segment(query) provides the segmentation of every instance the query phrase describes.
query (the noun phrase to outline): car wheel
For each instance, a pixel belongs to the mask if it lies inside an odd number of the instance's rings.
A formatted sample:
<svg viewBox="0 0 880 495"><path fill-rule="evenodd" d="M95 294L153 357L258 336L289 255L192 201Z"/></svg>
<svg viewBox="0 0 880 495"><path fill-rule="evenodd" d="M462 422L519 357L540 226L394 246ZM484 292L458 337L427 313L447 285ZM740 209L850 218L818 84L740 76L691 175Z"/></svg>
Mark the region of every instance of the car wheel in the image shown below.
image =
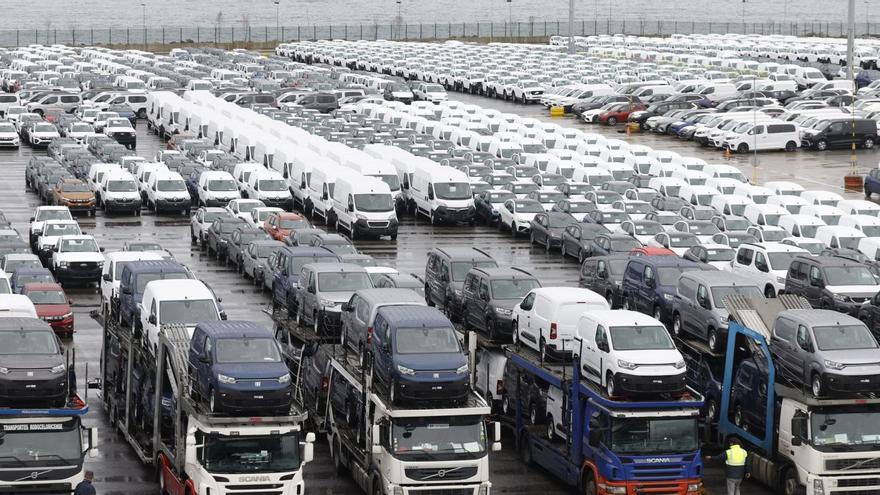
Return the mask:
<svg viewBox="0 0 880 495"><path fill-rule="evenodd" d="M216 397L216 393L213 389L209 389L208 396L209 394L209 410L213 413L214 413L218 412L217 408Z"/></svg>
<svg viewBox="0 0 880 495"><path fill-rule="evenodd" d="M317 312L316 312L314 313L313 314L313 330L316 335L319 333L320 328L319 321L319 317Z"/></svg>
<svg viewBox="0 0 880 495"><path fill-rule="evenodd" d="M512 323L512 341L515 347L519 347L519 340L518 323L515 319Z"/></svg>
<svg viewBox="0 0 880 495"><path fill-rule="evenodd" d="M743 154L748 152L749 150L749 146L745 143L741 143L737 148L736 152Z"/></svg>
<svg viewBox="0 0 880 495"><path fill-rule="evenodd" d="M426 284L424 289L425 295L426 304L430 307L434 307L435 305L432 299L430 289L428 285Z"/></svg>
<svg viewBox="0 0 880 495"><path fill-rule="evenodd" d="M537 413L537 406L533 401L530 405L529 410L529 422L533 425L537 425L539 421L539 419Z"/></svg>
<svg viewBox="0 0 880 495"><path fill-rule="evenodd" d="M546 356L547 352L546 343L545 339L542 337L539 341L539 353L542 362L546 362Z"/></svg>
<svg viewBox="0 0 880 495"><path fill-rule="evenodd" d="M614 305L614 298L613 293L610 291L606 293L606 300L609 306L609 308L613 309Z"/></svg>
<svg viewBox="0 0 880 495"><path fill-rule="evenodd" d="M545 419L546 429L546 436L550 441L554 441L556 438L555 426L555 422L552 416L548 414Z"/></svg>
<svg viewBox="0 0 880 495"><path fill-rule="evenodd" d="M614 375L609 371L606 375L605 384L605 388L606 392L609 397L614 397L617 391L616 390L614 379Z"/></svg>
<svg viewBox="0 0 880 495"><path fill-rule="evenodd" d="M716 417L717 413L717 404L715 400L710 399L707 404L706 409L706 418L710 423Z"/></svg>
<svg viewBox="0 0 880 495"><path fill-rule="evenodd" d="M817 373L813 373L811 380L811 392L815 398L821 397L824 392L824 388L821 375Z"/></svg>
<svg viewBox="0 0 880 495"><path fill-rule="evenodd" d="M873 149L875 142L874 144L874 139L870 137L869 137L867 138L866 138L863 144L864 149Z"/></svg>
<svg viewBox="0 0 880 495"><path fill-rule="evenodd" d="M775 298L776 296L775 289L771 286L769 285L765 287L764 296L767 298Z"/></svg>
<svg viewBox="0 0 880 495"><path fill-rule="evenodd" d="M535 244L536 242L536 240L534 232L530 232L529 236L530 244Z"/></svg>
<svg viewBox="0 0 880 495"><path fill-rule="evenodd" d="M738 403L734 409L734 415L733 419L734 425L739 428L743 428L743 415L742 408Z"/></svg>
<svg viewBox="0 0 880 495"><path fill-rule="evenodd" d="M615 126L617 122L617 119L614 117L609 117L607 121L607 124L610 126Z"/></svg>
<svg viewBox="0 0 880 495"><path fill-rule="evenodd" d="M513 238L516 238L517 236L517 230L516 223L512 223L511 226L511 234Z"/></svg>
<svg viewBox="0 0 880 495"><path fill-rule="evenodd" d="M561 254L561 255L564 259L567 255L565 246L563 242L560 248Z"/></svg>
<svg viewBox="0 0 880 495"><path fill-rule="evenodd" d="M714 352L718 352L719 342L718 344L717 331L713 328L709 326L707 339L710 351Z"/></svg>
<svg viewBox="0 0 880 495"><path fill-rule="evenodd" d="M580 264L583 264L586 258L586 256L583 250L584 249L579 249L578 252L578 260Z"/></svg>
<svg viewBox="0 0 880 495"><path fill-rule="evenodd" d="M820 151L824 151L827 150L828 144L827 146L827 141L823 140L819 140L816 144L816 149Z"/></svg>
<svg viewBox="0 0 880 495"><path fill-rule="evenodd" d="M501 403L501 411L503 415L508 416L510 415L510 401L509 396L505 393L502 394Z"/></svg>
<svg viewBox="0 0 880 495"><path fill-rule="evenodd" d="M676 313L673 315L672 330L673 335L677 338L681 338L681 319L680 314Z"/></svg>
<svg viewBox="0 0 880 495"><path fill-rule="evenodd" d="M389 397L392 404L396 404L397 402L397 393L396 391L398 387L396 381L392 380L389 386Z"/></svg>
<svg viewBox="0 0 880 495"><path fill-rule="evenodd" d="M785 147L785 151L788 152L792 152L796 150L797 146L797 145L794 141L790 141L786 143Z"/></svg>
<svg viewBox="0 0 880 495"><path fill-rule="evenodd" d="M495 326L493 319L490 317L485 320L486 329L486 333L491 341L495 341L496 337ZM465 317L465 321L467 320Z"/></svg>

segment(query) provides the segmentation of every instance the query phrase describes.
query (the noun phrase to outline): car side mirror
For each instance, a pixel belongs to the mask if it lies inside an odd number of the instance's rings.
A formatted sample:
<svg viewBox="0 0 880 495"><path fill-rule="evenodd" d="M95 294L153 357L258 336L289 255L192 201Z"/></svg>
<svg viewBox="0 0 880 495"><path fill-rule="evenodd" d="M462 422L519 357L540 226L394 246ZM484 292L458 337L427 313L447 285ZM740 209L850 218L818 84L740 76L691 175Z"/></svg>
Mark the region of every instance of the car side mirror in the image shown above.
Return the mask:
<svg viewBox="0 0 880 495"><path fill-rule="evenodd" d="M353 311L354 307L348 302L346 302L341 305L341 310L345 312L349 312Z"/></svg>
<svg viewBox="0 0 880 495"><path fill-rule="evenodd" d="M121 290L122 294L131 295L132 293L131 288L129 287L122 287Z"/></svg>
<svg viewBox="0 0 880 495"><path fill-rule="evenodd" d="M220 320L224 320L224 321L228 319L228 317L225 311L220 311L219 315L220 319Z"/></svg>
<svg viewBox="0 0 880 495"><path fill-rule="evenodd" d="M315 287L311 286L309 286L307 290L309 292L307 293L315 294Z"/></svg>
<svg viewBox="0 0 880 495"><path fill-rule="evenodd" d="M157 324L157 320L156 316L151 314L148 318L148 322L153 325L155 325Z"/></svg>
<svg viewBox="0 0 880 495"><path fill-rule="evenodd" d="M607 280L608 276L608 275L607 271L603 270L598 272L598 276L600 279Z"/></svg>
<svg viewBox="0 0 880 495"><path fill-rule="evenodd" d="M699 297L698 296L697 301L700 306L705 309L711 309L709 303L709 301L704 297Z"/></svg>
<svg viewBox="0 0 880 495"><path fill-rule="evenodd" d="M328 200L329 198L329 197L328 193L324 192L326 193L323 193L322 198L324 200Z"/></svg>
<svg viewBox="0 0 880 495"><path fill-rule="evenodd" d="M821 288L825 286L824 282L820 279L815 278L811 278L810 281L811 286Z"/></svg>
<svg viewBox="0 0 880 495"><path fill-rule="evenodd" d="M655 288L656 287L656 283L655 279L651 278L645 280L646 285L651 288Z"/></svg>
<svg viewBox="0 0 880 495"><path fill-rule="evenodd" d="M29 222L33 222L35 221L35 217L30 217L29 220Z"/></svg>
<svg viewBox="0 0 880 495"><path fill-rule="evenodd" d="M444 273L441 273L439 277L440 281L443 282L448 282L449 280L448 274Z"/></svg>
<svg viewBox="0 0 880 495"><path fill-rule="evenodd" d="M211 362L210 356L205 352L203 350L202 354L200 354L199 358L199 362L206 364L210 364Z"/></svg>
<svg viewBox="0 0 880 495"><path fill-rule="evenodd" d="M107 282L111 282L112 280L112 279L109 273L106 273L102 275L102 279Z"/></svg>
<svg viewBox="0 0 880 495"><path fill-rule="evenodd" d="M354 206L352 205L348 205L347 211L350 212L354 212Z"/></svg>
<svg viewBox="0 0 880 495"><path fill-rule="evenodd" d="M105 252L105 247L99 247L99 251L101 252Z"/></svg>

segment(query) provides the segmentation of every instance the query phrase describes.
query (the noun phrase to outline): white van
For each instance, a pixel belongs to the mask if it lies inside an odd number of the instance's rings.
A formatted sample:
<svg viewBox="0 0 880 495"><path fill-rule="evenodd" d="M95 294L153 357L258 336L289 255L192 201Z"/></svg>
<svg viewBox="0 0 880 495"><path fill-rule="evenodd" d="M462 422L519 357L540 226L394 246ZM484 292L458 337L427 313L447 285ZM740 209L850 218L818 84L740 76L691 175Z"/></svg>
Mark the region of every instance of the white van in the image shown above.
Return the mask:
<svg viewBox="0 0 880 495"><path fill-rule="evenodd" d="M201 281L192 279L166 279L147 282L144 292L142 302L138 304L138 311L142 330L150 349L154 351L158 348L159 338L159 330L163 325L174 324L183 324L191 337L197 323L205 321L214 321L226 318L217 304L221 301L215 299L214 293Z"/></svg>
<svg viewBox="0 0 880 495"><path fill-rule="evenodd" d="M781 216L778 222L778 226L786 230L790 236L804 238L815 238L817 229L822 226L827 225L824 221L817 217L809 215L793 214Z"/></svg>
<svg viewBox="0 0 880 495"><path fill-rule="evenodd" d="M846 215L840 219L838 225L846 227L853 227L864 232L867 237L876 237L880 238L880 218L869 215L859 215Z"/></svg>
<svg viewBox="0 0 880 495"><path fill-rule="evenodd" d="M835 248L858 249L860 240L867 237L864 232L853 227L848 227L837 225L828 225L817 228L816 238L824 243L830 248Z"/></svg>
<svg viewBox="0 0 880 495"><path fill-rule="evenodd" d="M353 240L360 236L377 236L389 235L393 241L397 239L398 223L393 196L390 189L386 183L376 178L362 175L353 171L344 171L337 174L333 195L332 205L337 221L337 229L349 231L349 238Z"/></svg>
<svg viewBox="0 0 880 495"><path fill-rule="evenodd" d="M102 297L102 314L106 317L111 311L115 313L118 308L114 308L118 301L118 292L120 285L120 277L124 267L127 262L140 261L159 261L163 260L162 256L155 252L144 251L140 252L130 251L117 251L105 254L105 260L102 271L102 278L100 284L100 290Z"/></svg>
<svg viewBox="0 0 880 495"><path fill-rule="evenodd" d="M566 287L545 287L533 289L514 307L512 317L515 341L523 344L542 354L549 353L557 355L570 352L576 349L577 324L584 311L605 310L611 309L609 303L604 296L587 289Z"/></svg>
<svg viewBox="0 0 880 495"><path fill-rule="evenodd" d="M100 189L102 191L101 204L105 212L124 211L130 211L134 215L140 215L142 203L142 198L138 189L137 183L137 179L130 173L121 169L116 170L110 170L103 174L101 182Z"/></svg>
<svg viewBox="0 0 880 495"><path fill-rule="evenodd" d="M710 206L716 210L720 215L729 215L744 216L744 213L746 206L754 203L750 198L731 194L722 194L713 197Z"/></svg>
<svg viewBox="0 0 880 495"><path fill-rule="evenodd" d="M182 213L189 217L191 210L191 198L183 178L177 172L165 170L162 170L152 173L147 183L146 194L146 202L148 209L154 210L157 214L163 211L170 211Z"/></svg>
<svg viewBox="0 0 880 495"><path fill-rule="evenodd" d="M200 206L218 206L223 207L230 201L241 197L240 192L232 175L224 171L204 171L199 177L199 181L197 189Z"/></svg>
<svg viewBox="0 0 880 495"><path fill-rule="evenodd" d="M450 167L443 167L432 162L430 165L424 162L415 164L410 188L417 215L421 214L427 217L434 224L441 222L464 222L473 223L475 219L475 212L473 196L468 177L462 172Z"/></svg>
<svg viewBox="0 0 880 495"><path fill-rule="evenodd" d="M31 300L26 295L5 293L0 295L0 318L7 317L15 317L38 318L35 306Z"/></svg>
<svg viewBox="0 0 880 495"><path fill-rule="evenodd" d="M281 173L270 169L261 168L250 173L247 182L245 189L247 198L262 201L265 206L282 208L289 211L292 210L293 204L292 196L287 182Z"/></svg>
<svg viewBox="0 0 880 495"><path fill-rule="evenodd" d="M313 168L308 186L308 198L312 219L316 216L321 217L328 226L335 222L335 214L332 207L332 201L335 185L336 178L340 173L344 173L347 170L333 164L328 160L328 165L320 168Z"/></svg>
<svg viewBox="0 0 880 495"><path fill-rule="evenodd" d="M741 132L734 133L726 138L724 144L728 149L742 153L746 153L750 151L783 150L791 152L800 147L800 140L798 130L795 124L774 120L746 126Z"/></svg>
<svg viewBox="0 0 880 495"><path fill-rule="evenodd" d="M848 215L866 215L876 217L880 214L880 205L867 200L843 200L837 203L837 208L842 210Z"/></svg>
<svg viewBox="0 0 880 495"><path fill-rule="evenodd" d="M718 102L733 97L737 95L736 85L734 83L726 82L711 82L700 86L696 93L714 102Z"/></svg>

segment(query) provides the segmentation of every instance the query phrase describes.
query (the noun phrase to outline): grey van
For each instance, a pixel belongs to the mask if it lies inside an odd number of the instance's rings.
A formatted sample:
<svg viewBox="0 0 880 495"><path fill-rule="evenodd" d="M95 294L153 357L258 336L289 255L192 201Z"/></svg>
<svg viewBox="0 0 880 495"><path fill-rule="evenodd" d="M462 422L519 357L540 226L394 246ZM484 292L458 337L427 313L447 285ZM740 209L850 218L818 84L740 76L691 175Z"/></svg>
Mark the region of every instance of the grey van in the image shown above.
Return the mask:
<svg viewBox="0 0 880 495"><path fill-rule="evenodd" d="M814 397L844 393L876 391L880 385L880 364L878 360L878 344L871 332L861 321L851 316L827 310L806 309L785 310L777 316L770 344L770 349L778 369L777 381L793 383L797 389L802 384L808 384Z"/></svg>
<svg viewBox="0 0 880 495"><path fill-rule="evenodd" d="M356 291L373 287L372 281L364 268L358 264L319 262L303 265L300 275L300 285L297 290L297 302L298 312L296 317L299 324L311 325L316 335L341 336L341 305L349 300Z"/></svg>
<svg viewBox="0 0 880 495"><path fill-rule="evenodd" d="M356 291L347 302L342 305L342 335L343 343L363 356L363 349L373 328L373 324L376 313L380 307L389 306L414 305L426 306L424 297L409 289L401 288L373 288Z"/></svg>
<svg viewBox="0 0 880 495"><path fill-rule="evenodd" d="M690 271L682 273L679 279L673 302L672 332L678 339L687 334L707 343L712 353L723 350L727 335L729 314L723 303L723 298L731 293L754 298L762 298L763 294L760 286L751 279L725 271Z"/></svg>

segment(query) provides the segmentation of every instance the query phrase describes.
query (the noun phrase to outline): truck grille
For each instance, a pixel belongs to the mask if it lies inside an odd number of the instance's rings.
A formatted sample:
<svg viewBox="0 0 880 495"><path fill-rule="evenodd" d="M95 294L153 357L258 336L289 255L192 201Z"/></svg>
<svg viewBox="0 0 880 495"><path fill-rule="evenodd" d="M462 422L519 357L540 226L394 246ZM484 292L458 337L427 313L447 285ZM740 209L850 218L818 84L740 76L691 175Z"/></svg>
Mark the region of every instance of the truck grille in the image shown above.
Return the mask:
<svg viewBox="0 0 880 495"><path fill-rule="evenodd" d="M422 468L424 469L415 468L405 469L405 474L408 478L419 481L428 480L438 481L445 480L447 481L468 479L476 475L478 467L472 466L458 468Z"/></svg>
<svg viewBox="0 0 880 495"><path fill-rule="evenodd" d="M439 488L437 489L411 489L406 492L410 495L473 495L475 492L474 488Z"/></svg>
<svg viewBox="0 0 880 495"><path fill-rule="evenodd" d="M867 490L862 490L848 491L850 490L844 491L836 490L830 491L830 495L880 495L880 489L871 489Z"/></svg>
<svg viewBox="0 0 880 495"><path fill-rule="evenodd" d="M228 491L236 494L237 495L256 495L281 493L284 485L280 483L275 484L263 484L241 485L226 485L225 487Z"/></svg>
<svg viewBox="0 0 880 495"><path fill-rule="evenodd" d="M856 487L863 487L880 486L880 478L875 477L871 478L845 478L839 479L837 483L837 487L841 488Z"/></svg>
<svg viewBox="0 0 880 495"><path fill-rule="evenodd" d="M830 471L849 470L873 470L880 469L880 459L868 458L854 458L850 459L830 459L825 461L826 469Z"/></svg>
<svg viewBox="0 0 880 495"><path fill-rule="evenodd" d="M385 228L389 226L390 222L386 221L368 221L367 223L369 227L374 228Z"/></svg>
<svg viewBox="0 0 880 495"><path fill-rule="evenodd" d="M70 262L70 269L78 271L94 271L97 267L97 262Z"/></svg>

